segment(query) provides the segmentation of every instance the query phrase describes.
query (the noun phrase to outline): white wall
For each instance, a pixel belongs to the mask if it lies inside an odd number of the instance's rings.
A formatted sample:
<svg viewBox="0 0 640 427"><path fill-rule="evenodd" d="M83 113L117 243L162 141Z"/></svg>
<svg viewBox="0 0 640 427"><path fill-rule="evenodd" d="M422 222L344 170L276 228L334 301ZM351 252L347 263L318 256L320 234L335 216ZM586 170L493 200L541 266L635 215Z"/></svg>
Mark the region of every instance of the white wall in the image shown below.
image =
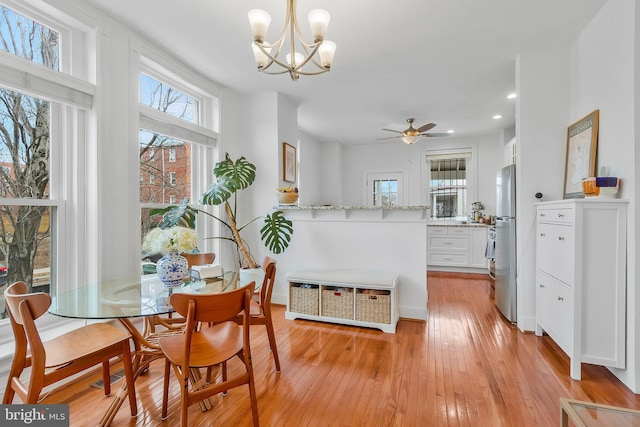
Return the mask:
<svg viewBox="0 0 640 427"><path fill-rule="evenodd" d="M612 370L618 377L634 391L640 392L640 361L639 357L640 333L638 326L638 311L640 307L640 296L636 268L636 253L638 226L637 214L638 210L637 189L637 138L636 128L637 108L637 71L636 64L640 55L636 42L639 21L636 1L631 0L608 1L581 34L571 49L571 87L570 122L574 122L595 109L600 109L600 119L597 164L597 170L604 165L610 166L613 175L623 178L620 197L629 199L627 252L627 370Z"/></svg>
<svg viewBox="0 0 640 427"><path fill-rule="evenodd" d="M552 50L523 54L518 57L516 63L516 88L518 95L516 106L516 129L518 144L516 155L516 180L517 202L516 210L517 248L517 307L518 327L523 331L533 331L535 326L535 208L534 203L538 201L534 196L537 191L543 193L543 200L553 200L562 199L564 176L565 140L568 123L569 73L568 48L559 48Z"/></svg>
<svg viewBox="0 0 640 427"><path fill-rule="evenodd" d="M410 145L399 142L392 142L347 146L343 148L343 205L366 205L363 188L367 185L363 177L370 172L403 172L406 183L407 195L405 205L426 205L426 179L425 154L430 150L442 150L464 148L472 149L477 167L473 170L474 187L469 194L469 205L475 201L483 201L487 208L485 215L495 214L495 178L502 162L502 143L498 134L473 137L452 137L429 140Z"/></svg>
<svg viewBox="0 0 640 427"><path fill-rule="evenodd" d="M627 370L611 369L633 392L640 392L640 331L638 327L638 310L640 306L636 268L637 263L638 207L637 169L640 165L640 156L637 149L638 137L638 106L640 102L637 71L640 13L634 0L617 0L607 2L600 11L579 35L572 45L547 51L522 54L517 61L517 122L516 126L518 141L517 169L519 198L518 222L518 316L527 323L518 326L527 330L531 329L530 320L535 314L535 256L533 235L534 225L534 192L541 191L545 200L562 199L566 150L566 130L569 125L596 109L600 110L599 138L596 170L603 165L610 166L613 173L622 178L621 197L630 200L628 216L627 257Z"/></svg>

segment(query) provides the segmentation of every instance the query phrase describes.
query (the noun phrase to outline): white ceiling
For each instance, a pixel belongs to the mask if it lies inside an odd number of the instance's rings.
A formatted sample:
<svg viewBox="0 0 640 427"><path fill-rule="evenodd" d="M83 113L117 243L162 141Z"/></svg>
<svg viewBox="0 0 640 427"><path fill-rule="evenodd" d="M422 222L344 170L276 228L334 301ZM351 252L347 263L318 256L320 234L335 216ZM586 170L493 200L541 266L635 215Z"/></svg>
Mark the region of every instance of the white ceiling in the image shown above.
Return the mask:
<svg viewBox="0 0 640 427"><path fill-rule="evenodd" d="M457 136L485 134L515 126L515 102L505 97L515 90L515 59L519 53L547 49L569 44L607 0L300 0L298 10L302 25L306 26L306 15L310 9L325 8L331 15L327 38L337 43L337 49L332 71L319 76L303 76L295 83L286 74L275 76L259 73L256 69L250 44L252 40L246 12L253 8L266 9L273 17L267 41L272 41L280 31L284 16L285 0L102 0L85 0L138 30L217 83L241 92L278 92L286 95L299 106L298 124L301 131L320 140L352 144L369 144L392 134L380 128L406 129L405 118L416 117L416 127L429 122L438 124L431 132L446 132L452 128ZM503 114L501 121L492 119L493 114ZM424 139L418 144L429 144Z"/></svg>

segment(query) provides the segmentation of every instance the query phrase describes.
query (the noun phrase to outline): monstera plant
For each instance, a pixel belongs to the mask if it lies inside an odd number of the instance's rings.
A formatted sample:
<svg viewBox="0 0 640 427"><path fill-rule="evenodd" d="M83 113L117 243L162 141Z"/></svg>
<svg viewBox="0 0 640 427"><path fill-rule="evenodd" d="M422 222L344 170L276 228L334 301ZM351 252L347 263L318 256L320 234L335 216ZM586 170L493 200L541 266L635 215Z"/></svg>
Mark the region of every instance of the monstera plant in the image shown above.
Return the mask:
<svg viewBox="0 0 640 427"><path fill-rule="evenodd" d="M237 225L237 193L251 186L256 177L256 167L243 157L233 161L227 153L224 160L217 163L214 167L215 182L208 187L200 199L200 205L223 205L226 215L226 220L208 212L189 205L188 199L184 199L179 205L161 209L155 209L151 211L151 215L162 215L162 219L159 225L162 229L180 225L194 228L197 214L201 213L216 219L228 229L231 236L213 237L221 239L232 241L240 254L239 261L240 267L256 268L257 265L240 234L247 226L260 219L264 219L264 223L260 231L262 241L269 250L276 254L282 253L289 245L293 231L292 222L285 217L282 211L275 211L265 216L259 216L242 225Z"/></svg>

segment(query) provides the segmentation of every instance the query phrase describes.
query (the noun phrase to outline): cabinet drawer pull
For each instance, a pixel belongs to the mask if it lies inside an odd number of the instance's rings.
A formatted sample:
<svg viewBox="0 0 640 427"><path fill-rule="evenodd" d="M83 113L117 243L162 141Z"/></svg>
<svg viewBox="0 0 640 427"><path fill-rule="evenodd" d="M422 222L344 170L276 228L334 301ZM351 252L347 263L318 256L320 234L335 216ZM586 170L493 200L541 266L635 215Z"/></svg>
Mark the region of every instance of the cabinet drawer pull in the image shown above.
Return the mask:
<svg viewBox="0 0 640 427"><path fill-rule="evenodd" d="M563 297L559 296L557 297L558 301L562 301L565 299Z"/></svg>
<svg viewBox="0 0 640 427"><path fill-rule="evenodd" d="M560 236L559 235L558 240L563 241L565 240L564 236Z"/></svg>
<svg viewBox="0 0 640 427"><path fill-rule="evenodd" d="M450 245L453 243L451 242L444 242L445 245Z"/></svg>
<svg viewBox="0 0 640 427"><path fill-rule="evenodd" d="M452 259L453 258L445 257L444 260L447 261L451 261Z"/></svg>
<svg viewBox="0 0 640 427"><path fill-rule="evenodd" d="M543 284L539 284L540 289L541 288L545 288L545 285Z"/></svg>
<svg viewBox="0 0 640 427"><path fill-rule="evenodd" d="M547 235L544 233L540 233L540 237L544 237Z"/></svg>
<svg viewBox="0 0 640 427"><path fill-rule="evenodd" d="M540 213L540 217L544 217L547 215L544 213Z"/></svg>
<svg viewBox="0 0 640 427"><path fill-rule="evenodd" d="M557 214L558 218L563 218L564 216L564 214L560 213Z"/></svg>

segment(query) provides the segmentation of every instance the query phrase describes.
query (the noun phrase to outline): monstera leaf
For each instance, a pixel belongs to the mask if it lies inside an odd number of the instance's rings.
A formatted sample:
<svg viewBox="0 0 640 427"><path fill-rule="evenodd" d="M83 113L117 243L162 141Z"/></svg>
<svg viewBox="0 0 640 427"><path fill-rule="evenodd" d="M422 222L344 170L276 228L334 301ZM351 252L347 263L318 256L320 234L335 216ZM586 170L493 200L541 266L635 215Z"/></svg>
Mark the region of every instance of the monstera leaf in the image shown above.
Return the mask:
<svg viewBox="0 0 640 427"><path fill-rule="evenodd" d="M184 198L180 205L167 207L168 208L154 209L150 211L150 216L158 215L162 215L162 219L158 226L163 229L169 228L177 225L181 225L191 229L195 228L195 221L198 210L193 208L188 205L188 199Z"/></svg>
<svg viewBox="0 0 640 427"><path fill-rule="evenodd" d="M276 254L282 253L288 246L291 239L291 234L293 234L293 226L292 221L285 218L282 211L276 211L272 214L266 216L264 225L261 230L261 238L267 248Z"/></svg>
<svg viewBox="0 0 640 427"><path fill-rule="evenodd" d="M254 165L247 161L245 157L240 158L234 162L227 153L224 160L216 164L214 168L214 174L217 180L208 187L200 199L202 204L215 205L219 205L228 200L236 191L248 188L254 182L256 175L256 169Z"/></svg>
<svg viewBox="0 0 640 427"><path fill-rule="evenodd" d="M194 226L197 212L211 216L226 226L231 231L232 237L213 237L234 241L245 262L251 267L255 267L255 263L240 234L245 227L262 217L255 218L240 227L236 222L235 203L228 202L238 191L248 188L256 179L256 167L242 156L234 162L227 153L224 160L217 163L214 167L215 182L209 186L200 198L200 203L207 205L223 205L227 217L226 221L206 211L190 207L185 199L180 205L152 211L152 215L157 214L164 215L159 227L166 228L178 225ZM285 218L282 211L275 211L271 215L267 215L263 226L260 231L262 240L266 247L276 254L282 253L289 245L293 231L293 225L291 221ZM245 264L240 260L241 267Z"/></svg>

